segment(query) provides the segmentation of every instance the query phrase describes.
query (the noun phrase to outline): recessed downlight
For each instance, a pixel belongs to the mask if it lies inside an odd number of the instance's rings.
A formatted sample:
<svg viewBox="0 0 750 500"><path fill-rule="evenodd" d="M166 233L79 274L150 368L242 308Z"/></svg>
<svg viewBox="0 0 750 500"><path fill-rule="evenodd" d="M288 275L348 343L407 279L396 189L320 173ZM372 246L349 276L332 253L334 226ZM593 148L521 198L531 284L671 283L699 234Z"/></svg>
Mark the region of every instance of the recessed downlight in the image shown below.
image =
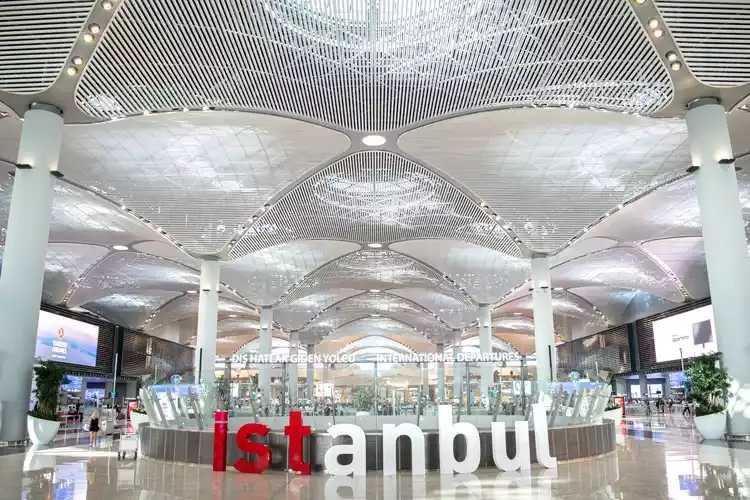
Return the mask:
<svg viewBox="0 0 750 500"><path fill-rule="evenodd" d="M129 247L124 245L114 245L112 248L117 251L125 251L129 250Z"/></svg>
<svg viewBox="0 0 750 500"><path fill-rule="evenodd" d="M75 76L78 72L78 68L74 66L69 66L66 71L68 75L73 76Z"/></svg>
<svg viewBox="0 0 750 500"><path fill-rule="evenodd" d="M369 292L372 293L379 293L382 291L379 289L370 289Z"/></svg>
<svg viewBox="0 0 750 500"><path fill-rule="evenodd" d="M661 29L655 29L653 33L654 37L659 38L663 37L664 33L665 32Z"/></svg>
<svg viewBox="0 0 750 500"><path fill-rule="evenodd" d="M231 314L230 313L229 318L237 318L237 314Z"/></svg>
<svg viewBox="0 0 750 500"><path fill-rule="evenodd" d="M197 294L198 292L197 290L191 289L192 290L187 290L187 293L190 294Z"/></svg>
<svg viewBox="0 0 750 500"><path fill-rule="evenodd" d="M671 62L676 61L678 58L677 54L674 52L671 51L666 54L666 56L667 60Z"/></svg>
<svg viewBox="0 0 750 500"><path fill-rule="evenodd" d="M380 146L386 143L386 137L379 135L367 135L362 138L362 143L367 146L371 147L375 147Z"/></svg>
<svg viewBox="0 0 750 500"><path fill-rule="evenodd" d="M676 71L680 70L682 66L681 62L677 61L675 61L671 63L671 66L672 70Z"/></svg>
<svg viewBox="0 0 750 500"><path fill-rule="evenodd" d="M368 246L370 248L381 248L382 246L382 244L378 243L369 243Z"/></svg>
<svg viewBox="0 0 750 500"><path fill-rule="evenodd" d="M654 29L658 27L659 25L659 21L656 19L650 19L648 22L648 26L652 29Z"/></svg>

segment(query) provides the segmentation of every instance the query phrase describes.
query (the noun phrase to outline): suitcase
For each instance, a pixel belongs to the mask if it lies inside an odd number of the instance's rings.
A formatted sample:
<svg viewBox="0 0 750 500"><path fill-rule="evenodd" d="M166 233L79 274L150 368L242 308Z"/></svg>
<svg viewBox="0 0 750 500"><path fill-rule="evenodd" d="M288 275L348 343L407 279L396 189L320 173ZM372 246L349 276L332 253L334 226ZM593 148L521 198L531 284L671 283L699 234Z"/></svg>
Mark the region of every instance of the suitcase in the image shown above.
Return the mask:
<svg viewBox="0 0 750 500"><path fill-rule="evenodd" d="M130 436L125 437L121 437L118 442L118 460L126 458L128 452L133 453L133 459L137 459L138 449L138 436L134 434Z"/></svg>

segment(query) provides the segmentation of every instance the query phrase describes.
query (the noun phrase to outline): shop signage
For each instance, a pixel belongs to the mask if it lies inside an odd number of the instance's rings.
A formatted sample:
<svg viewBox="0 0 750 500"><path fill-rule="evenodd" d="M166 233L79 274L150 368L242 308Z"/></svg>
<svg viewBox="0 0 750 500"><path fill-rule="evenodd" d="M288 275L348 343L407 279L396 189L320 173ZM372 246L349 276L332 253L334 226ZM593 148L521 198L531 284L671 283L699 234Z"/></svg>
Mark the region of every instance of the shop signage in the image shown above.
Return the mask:
<svg viewBox="0 0 750 500"><path fill-rule="evenodd" d="M473 424L466 422L453 423L451 405L441 405L438 411L440 474L470 474L476 471L480 464L481 452L479 432ZM330 427L327 432L333 438L348 436L353 444L333 445L326 453L324 459L325 468L331 475L342 476L366 476L366 435L361 427L351 424L337 424ZM396 475L396 443L399 436L408 436L412 441L412 475L425 475L425 434L417 425L409 423L404 423L397 425L389 424L383 425L383 474ZM506 443L506 427L504 422L493 422L491 426L493 459L498 468L505 471L530 470L530 443L528 421L516 421L515 426L516 452L513 458L509 458ZM250 423L241 427L237 434L237 446L245 453L256 455L257 461L251 462L243 458L236 461L234 466L239 472L260 474L269 466L272 451L267 445L249 440L252 435L266 436L270 430L268 426L258 423ZM311 427L303 425L302 412L291 411L288 425L283 428L288 440L288 462L291 469L305 475L310 475L311 465L304 463L303 454L303 438L311 435ZM557 468L557 459L551 456L545 408L543 404L533 404L536 455L538 463L547 468ZM456 435L463 435L467 444L467 454L463 460L457 461L453 452L453 442ZM340 455L352 455L352 462L346 465L339 464ZM226 446L217 445L215 440L214 453L226 453ZM226 441L226 430L223 434Z"/></svg>
<svg viewBox="0 0 750 500"><path fill-rule="evenodd" d="M447 363L464 362L493 362L516 361L520 359L519 353L501 352L491 353L458 353L456 357L432 353L411 353L407 354L391 353L383 353L376 356L360 360L353 354L338 354L324 355L316 354L312 355L262 354L239 354L224 359L224 362L247 364L279 364L283 363L302 364L312 363L317 364L348 364L360 362L372 362L396 364L403 363L436 363L443 362Z"/></svg>

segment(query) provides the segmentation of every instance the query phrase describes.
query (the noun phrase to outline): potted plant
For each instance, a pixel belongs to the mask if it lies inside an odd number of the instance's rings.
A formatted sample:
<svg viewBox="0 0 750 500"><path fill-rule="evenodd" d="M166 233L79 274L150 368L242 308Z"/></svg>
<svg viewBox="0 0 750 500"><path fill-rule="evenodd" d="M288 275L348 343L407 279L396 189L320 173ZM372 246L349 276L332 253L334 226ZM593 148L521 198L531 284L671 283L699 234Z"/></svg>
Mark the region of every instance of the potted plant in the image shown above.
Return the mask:
<svg viewBox="0 0 750 500"><path fill-rule="evenodd" d="M602 418L605 419L614 420L615 424L619 426L623 419L622 413L622 409L620 405L616 403L608 403L605 408Z"/></svg>
<svg viewBox="0 0 750 500"><path fill-rule="evenodd" d="M729 377L726 371L720 366L721 353L709 353L695 358L691 366L686 372L686 386L689 398L695 402L695 425L703 439L721 439L726 433L725 395L730 386Z"/></svg>
<svg viewBox="0 0 750 500"><path fill-rule="evenodd" d="M137 433L140 426L141 425L150 421L150 419L145 409L140 407L136 408L132 408L130 411L130 422L133 428L133 432Z"/></svg>
<svg viewBox="0 0 750 500"><path fill-rule="evenodd" d="M35 386L34 392L37 402L33 411L29 412L27 419L27 428L30 439L34 445L47 445L53 441L58 431L60 425L58 411L58 403L62 384L69 383L62 366L50 361L41 361L34 366Z"/></svg>
<svg viewBox="0 0 750 500"><path fill-rule="evenodd" d="M373 397L368 391L364 389L359 389L354 395L354 405L359 413L366 413L370 414L373 408Z"/></svg>

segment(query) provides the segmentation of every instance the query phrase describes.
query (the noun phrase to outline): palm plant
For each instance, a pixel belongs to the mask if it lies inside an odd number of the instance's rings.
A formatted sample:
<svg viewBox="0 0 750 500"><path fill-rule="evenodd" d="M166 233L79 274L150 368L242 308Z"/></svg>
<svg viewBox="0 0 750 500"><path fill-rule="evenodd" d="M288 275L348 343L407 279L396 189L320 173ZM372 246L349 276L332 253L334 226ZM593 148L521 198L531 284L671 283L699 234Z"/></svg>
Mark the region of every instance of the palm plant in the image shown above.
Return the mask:
<svg viewBox="0 0 750 500"><path fill-rule="evenodd" d="M33 417L45 420L58 421L58 415L57 408L62 385L70 383L65 374L65 369L60 365L51 361L41 361L34 367L35 383L36 387L34 391L37 399L37 404L34 411L28 413Z"/></svg>

